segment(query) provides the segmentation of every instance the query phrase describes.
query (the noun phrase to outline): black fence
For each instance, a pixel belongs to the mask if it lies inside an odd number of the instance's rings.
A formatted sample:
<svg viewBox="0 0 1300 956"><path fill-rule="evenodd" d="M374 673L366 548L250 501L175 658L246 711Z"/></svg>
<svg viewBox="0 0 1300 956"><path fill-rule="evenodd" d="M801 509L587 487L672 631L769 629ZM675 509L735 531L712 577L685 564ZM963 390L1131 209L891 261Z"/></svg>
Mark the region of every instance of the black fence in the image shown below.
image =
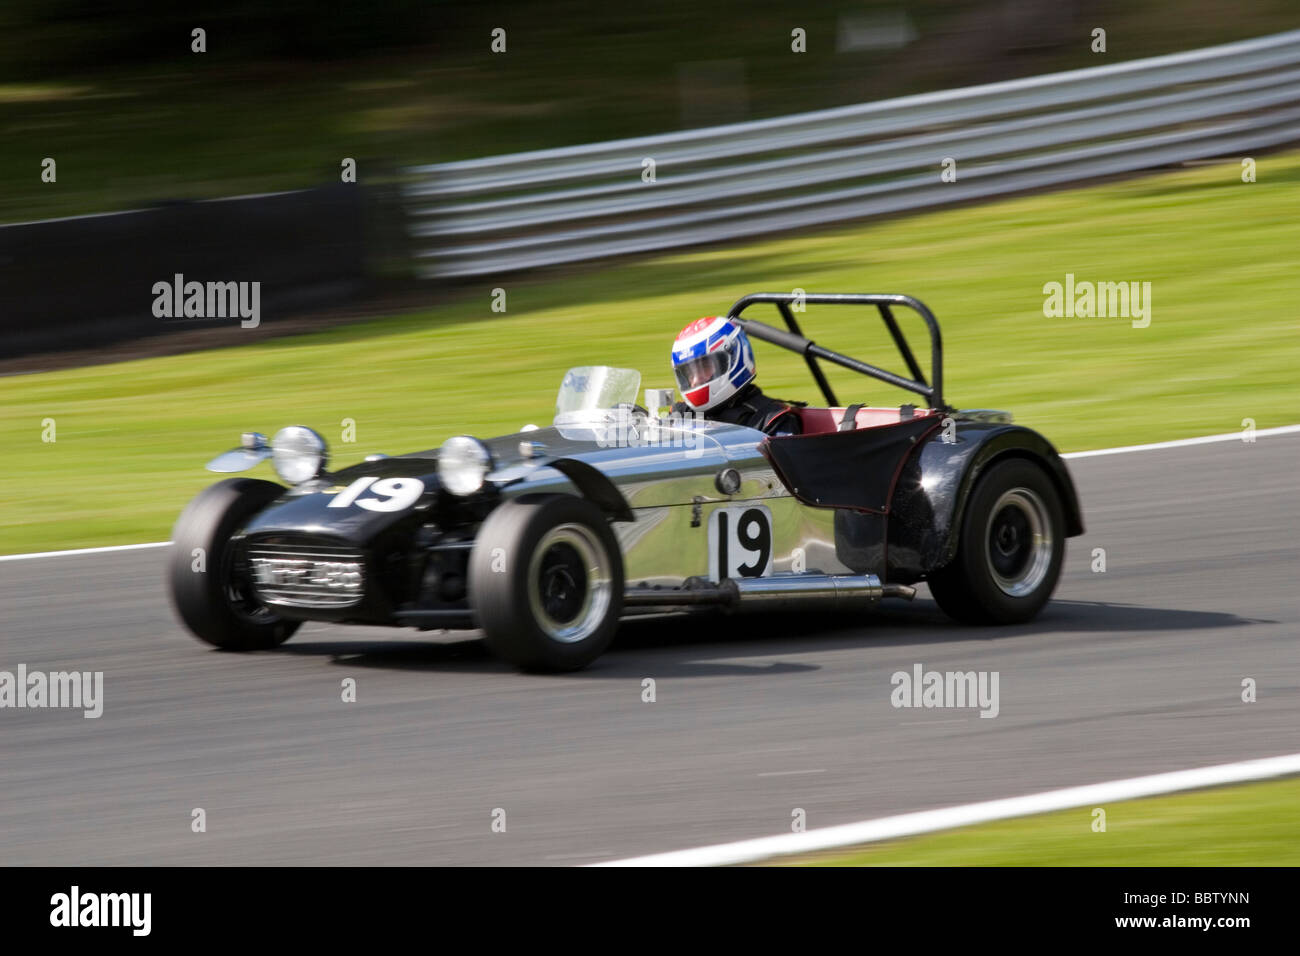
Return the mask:
<svg viewBox="0 0 1300 956"><path fill-rule="evenodd" d="M256 322L264 323L354 299L365 291L367 215L363 190L352 183L306 190L232 199L168 203L137 211L0 226L0 358L51 350L84 348L182 329L209 326L251 327L254 318L243 317L257 303ZM160 283L180 288L183 295L163 294Z"/></svg>

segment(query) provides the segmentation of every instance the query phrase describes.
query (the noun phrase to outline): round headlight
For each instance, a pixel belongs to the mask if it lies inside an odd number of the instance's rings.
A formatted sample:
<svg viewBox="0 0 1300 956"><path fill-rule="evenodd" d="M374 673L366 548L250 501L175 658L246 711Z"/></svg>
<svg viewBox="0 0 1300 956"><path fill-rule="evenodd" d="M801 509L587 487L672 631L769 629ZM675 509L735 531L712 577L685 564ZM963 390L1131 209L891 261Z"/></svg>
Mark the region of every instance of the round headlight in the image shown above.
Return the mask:
<svg viewBox="0 0 1300 956"><path fill-rule="evenodd" d="M480 490L492 466L490 453L482 442L470 436L454 436L445 441L439 451L438 472L441 483L446 490L457 495L468 495Z"/></svg>
<svg viewBox="0 0 1300 956"><path fill-rule="evenodd" d="M325 441L316 431L303 426L289 426L276 433L271 442L273 466L278 475L287 483L296 484L312 479L321 473L328 463L328 453Z"/></svg>

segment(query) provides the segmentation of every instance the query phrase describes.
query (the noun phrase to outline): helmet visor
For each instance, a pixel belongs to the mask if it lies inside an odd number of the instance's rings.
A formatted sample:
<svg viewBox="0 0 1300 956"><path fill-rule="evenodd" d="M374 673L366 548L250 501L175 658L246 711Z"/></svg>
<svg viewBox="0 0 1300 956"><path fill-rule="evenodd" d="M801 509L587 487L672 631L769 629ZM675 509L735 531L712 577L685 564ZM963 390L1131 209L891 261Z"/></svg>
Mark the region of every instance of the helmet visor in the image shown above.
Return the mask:
<svg viewBox="0 0 1300 956"><path fill-rule="evenodd" d="M723 350L688 361L674 368L679 388L684 392L704 386L725 374L730 363Z"/></svg>

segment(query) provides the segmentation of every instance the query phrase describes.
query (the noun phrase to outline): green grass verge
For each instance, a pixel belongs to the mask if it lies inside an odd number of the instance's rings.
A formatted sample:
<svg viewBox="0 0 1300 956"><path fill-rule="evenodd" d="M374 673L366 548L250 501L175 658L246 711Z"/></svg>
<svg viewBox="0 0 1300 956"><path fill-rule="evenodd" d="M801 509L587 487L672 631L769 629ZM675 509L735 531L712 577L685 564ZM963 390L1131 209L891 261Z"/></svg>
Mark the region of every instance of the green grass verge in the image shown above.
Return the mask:
<svg viewBox="0 0 1300 956"><path fill-rule="evenodd" d="M1093 806L1004 821L786 862L816 866L1103 866L1107 867L1226 866L1300 866L1300 780L1289 779L1105 805L1105 832L1093 831Z"/></svg>
<svg viewBox="0 0 1300 956"><path fill-rule="evenodd" d="M672 337L689 319L724 310L741 295L754 290L904 291L934 308L945 333L947 396L958 407L1005 407L1067 451L1233 431L1250 417L1260 429L1300 421L1294 249L1300 248L1300 152L1260 158L1257 183L1242 184L1236 162L777 240L647 259L566 275L484 281L421 313L205 352L0 379L0 444L8 457L0 479L0 554L164 539L184 502L213 478L201 466L248 428L268 432L292 422L314 425L331 442L337 462L432 447L453 433L497 434L549 419L561 373L570 365L604 363L642 369L644 387L671 385L667 356ZM1070 272L1082 280L1151 282L1153 315L1149 328L1135 329L1127 319L1044 318L1043 285ZM900 364L878 320L852 309L812 307L803 318L810 335L825 344L896 367ZM771 394L790 398L817 398L805 367L793 355L759 344L760 380ZM832 376L842 401L899 402L904 394L847 373ZM506 288L508 313L491 312L491 289ZM339 444L343 419L356 422L356 445ZM55 419L56 442L42 442L43 420ZM230 343L247 342L232 322Z"/></svg>

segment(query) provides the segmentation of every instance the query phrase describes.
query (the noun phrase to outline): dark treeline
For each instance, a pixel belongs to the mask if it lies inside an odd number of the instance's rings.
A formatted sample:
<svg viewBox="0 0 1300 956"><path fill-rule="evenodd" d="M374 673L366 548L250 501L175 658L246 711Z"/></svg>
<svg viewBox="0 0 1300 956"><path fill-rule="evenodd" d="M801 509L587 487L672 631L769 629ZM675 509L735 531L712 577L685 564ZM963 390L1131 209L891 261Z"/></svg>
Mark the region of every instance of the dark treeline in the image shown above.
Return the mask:
<svg viewBox="0 0 1300 956"><path fill-rule="evenodd" d="M433 43L446 29L475 18L475 4L466 0L380 0L370 3L314 2L310 0L232 0L178 4L172 0L129 0L110 4L99 0L7 0L0 9L0 69L11 76L89 71L170 61L188 52L190 33L196 26L207 30L210 53L215 57L274 59L333 59ZM498 10L524 4L498 1L492 5Z"/></svg>

